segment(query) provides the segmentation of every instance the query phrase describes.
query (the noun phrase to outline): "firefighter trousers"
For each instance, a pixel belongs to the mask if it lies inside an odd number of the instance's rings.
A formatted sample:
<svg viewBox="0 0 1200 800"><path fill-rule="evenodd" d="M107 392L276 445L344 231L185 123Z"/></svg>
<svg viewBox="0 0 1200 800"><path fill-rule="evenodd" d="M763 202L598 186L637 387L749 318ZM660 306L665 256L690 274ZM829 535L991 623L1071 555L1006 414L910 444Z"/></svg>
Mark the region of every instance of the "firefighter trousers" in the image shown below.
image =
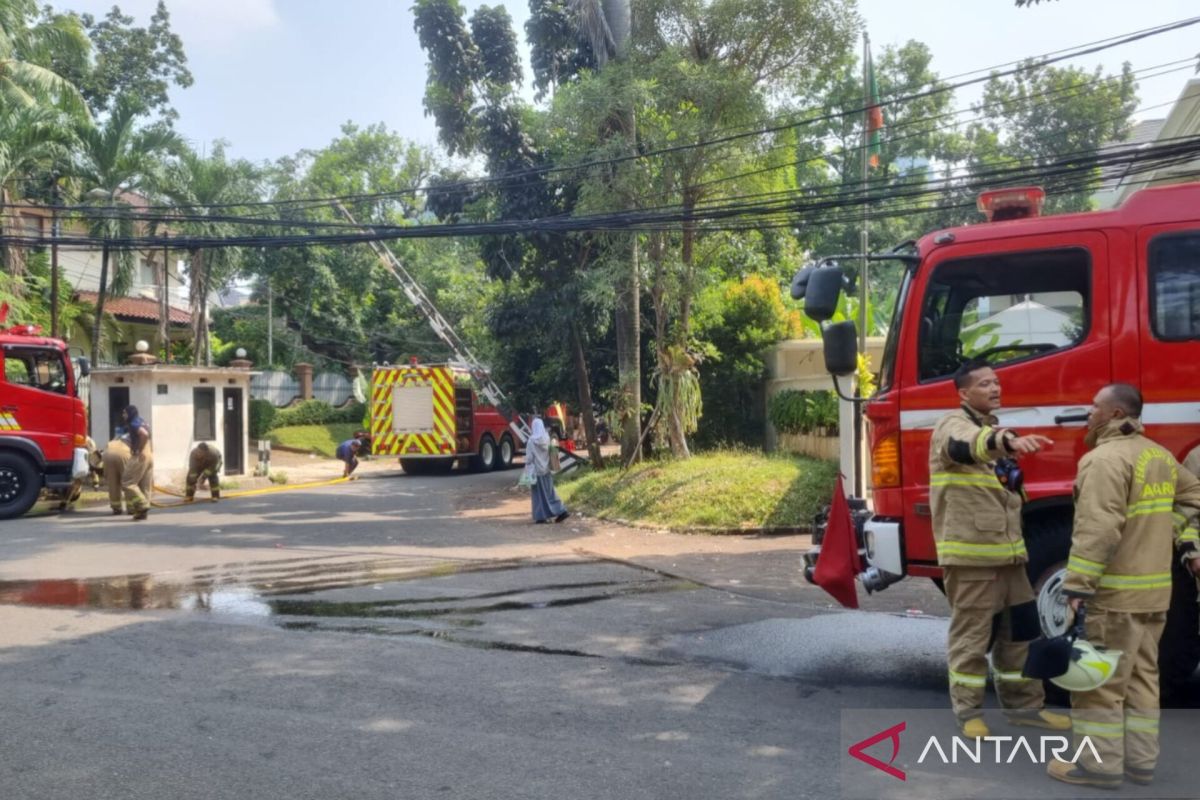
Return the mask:
<svg viewBox="0 0 1200 800"><path fill-rule="evenodd" d="M949 683L952 708L960 722L981 715L988 673L987 654L991 651L994 683L1002 708L1014 710L1040 709L1044 704L1044 692L1041 682L1023 677L1022 672L1028 652L1028 643L1040 633L1033 593L1023 564L998 567L944 566L945 590L951 609L948 649Z"/></svg>
<svg viewBox="0 0 1200 800"><path fill-rule="evenodd" d="M126 503L130 512L137 513L149 509L153 480L153 454L147 447L142 453L130 457L125 467L121 483Z"/></svg>
<svg viewBox="0 0 1200 800"><path fill-rule="evenodd" d="M114 512L121 512L123 508L123 501L122 486L125 469L129 459L128 455L112 452L111 448L103 454L103 471L111 507Z"/></svg>
<svg viewBox="0 0 1200 800"><path fill-rule="evenodd" d="M1125 767L1152 772L1158 759L1159 697L1158 646L1166 621L1166 612L1117 612L1089 605L1085 623L1087 640L1095 646L1122 652L1114 676L1094 691L1074 693L1072 697L1073 728L1077 747L1087 735L1099 757L1098 762L1089 749L1084 748L1077 764L1090 772L1121 775Z"/></svg>

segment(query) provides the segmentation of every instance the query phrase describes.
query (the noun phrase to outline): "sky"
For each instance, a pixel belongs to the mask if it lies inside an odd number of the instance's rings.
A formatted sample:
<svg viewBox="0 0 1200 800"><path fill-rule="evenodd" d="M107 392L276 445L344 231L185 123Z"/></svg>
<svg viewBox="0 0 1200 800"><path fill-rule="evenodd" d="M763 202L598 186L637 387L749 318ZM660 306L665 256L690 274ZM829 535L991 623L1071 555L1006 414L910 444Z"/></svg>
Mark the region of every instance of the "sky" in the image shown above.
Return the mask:
<svg viewBox="0 0 1200 800"><path fill-rule="evenodd" d="M426 63L414 34L409 0L167 0L173 29L181 36L195 82L189 89L172 88L172 101L181 116L175 127L198 149L207 149L216 138L230 142L229 155L261 162L328 145L348 120L362 126L381 122L408 139L435 147L436 129L421 107ZM933 68L945 77L1119 35L1196 15L1196 0L1046 0L1032 8L1016 8L1012 0L858 0L875 52L914 38L927 43L933 54ZM1069 63L1115 71L1128 59L1136 70L1196 55L1200 47L1200 25L1087 56ZM1191 70L1143 81L1140 93L1142 106L1169 104L1177 98L1191 74ZM114 0L51 0L55 8L104 15ZM146 25L156 0L120 0L121 9ZM505 2L520 35L528 14L526 2ZM1138 117L1164 116L1166 107L1141 112ZM975 98L965 89L956 96L960 106ZM463 0L468 13L483 3Z"/></svg>

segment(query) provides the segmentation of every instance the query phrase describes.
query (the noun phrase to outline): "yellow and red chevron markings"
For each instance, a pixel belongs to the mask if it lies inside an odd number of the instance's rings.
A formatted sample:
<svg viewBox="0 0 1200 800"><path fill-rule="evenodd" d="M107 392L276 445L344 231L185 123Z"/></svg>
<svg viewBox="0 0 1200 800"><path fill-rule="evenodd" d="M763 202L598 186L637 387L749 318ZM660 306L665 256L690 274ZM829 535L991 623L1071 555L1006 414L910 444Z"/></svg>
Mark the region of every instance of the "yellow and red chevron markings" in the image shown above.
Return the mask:
<svg viewBox="0 0 1200 800"><path fill-rule="evenodd" d="M450 367L401 366L376 368L372 377L371 428L374 455L450 455L456 453L455 432L454 378ZM434 433L407 433L394 431L392 408L394 386L430 386L433 390L433 405Z"/></svg>
<svg viewBox="0 0 1200 800"><path fill-rule="evenodd" d="M0 431L19 431L23 429L13 413L0 413Z"/></svg>

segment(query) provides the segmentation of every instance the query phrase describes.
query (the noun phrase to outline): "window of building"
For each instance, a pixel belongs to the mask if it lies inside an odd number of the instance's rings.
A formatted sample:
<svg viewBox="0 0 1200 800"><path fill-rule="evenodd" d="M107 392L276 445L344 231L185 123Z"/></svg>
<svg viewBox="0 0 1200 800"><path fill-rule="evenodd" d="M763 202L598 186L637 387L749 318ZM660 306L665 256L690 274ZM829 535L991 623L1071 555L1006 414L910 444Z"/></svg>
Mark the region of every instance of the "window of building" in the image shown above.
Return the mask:
<svg viewBox="0 0 1200 800"><path fill-rule="evenodd" d="M920 335L919 376L922 381L950 376L962 363L970 359L983 359L994 366L1035 357L1071 347L1085 339L1090 323L1090 257L1084 249L1067 249L1000 254L945 262L936 268L928 285L922 311Z"/></svg>
<svg viewBox="0 0 1200 800"><path fill-rule="evenodd" d="M211 441L216 439L215 411L215 389L210 387L193 389L194 423L193 439L197 441L205 440Z"/></svg>
<svg viewBox="0 0 1200 800"><path fill-rule="evenodd" d="M1152 330L1155 336L1161 340L1176 341L1200 339L1200 230L1160 235L1151 240L1148 255Z"/></svg>

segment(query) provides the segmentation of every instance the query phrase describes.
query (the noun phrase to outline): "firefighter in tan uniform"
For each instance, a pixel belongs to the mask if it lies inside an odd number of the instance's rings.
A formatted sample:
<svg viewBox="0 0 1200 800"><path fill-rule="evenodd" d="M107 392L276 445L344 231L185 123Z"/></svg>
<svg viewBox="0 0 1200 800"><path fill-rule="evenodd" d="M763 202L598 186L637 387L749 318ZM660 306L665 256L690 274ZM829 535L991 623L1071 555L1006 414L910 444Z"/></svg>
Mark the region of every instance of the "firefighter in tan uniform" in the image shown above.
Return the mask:
<svg viewBox="0 0 1200 800"><path fill-rule="evenodd" d="M126 424L129 437L130 458L125 467L122 483L126 504L134 520L145 520L148 515L152 488L153 462L149 428L134 405L129 405L122 412L123 419Z"/></svg>
<svg viewBox="0 0 1200 800"><path fill-rule="evenodd" d="M128 442L125 437L117 437L110 441L104 449L101 455L101 465L113 515L120 515L124 513L122 485L125 469L131 457Z"/></svg>
<svg viewBox="0 0 1200 800"><path fill-rule="evenodd" d="M1119 787L1125 777L1138 784L1151 784L1158 755L1159 689L1158 648L1172 594L1172 559L1177 545L1194 575L1200 568L1200 550L1194 537L1184 536L1192 524L1176 525L1176 513L1185 509L1192 518L1200 507L1200 481L1179 466L1171 453L1144 436L1141 423L1142 399L1136 387L1115 383L1100 390L1093 400L1085 443L1092 449L1080 461L1075 487L1075 519L1064 589L1073 610L1087 602L1086 637L1092 645L1122 652L1114 675L1097 689L1072 694L1073 724L1076 737L1089 736L1099 760L1084 748L1077 764L1055 761L1048 766L1050 776L1071 784L1105 788Z"/></svg>
<svg viewBox="0 0 1200 800"><path fill-rule="evenodd" d="M223 457L221 451L213 445L201 441L190 453L186 480L185 503L190 503L194 502L198 483L201 477L205 478L209 486L212 501L217 502L220 497L220 474L223 464Z"/></svg>
<svg viewBox="0 0 1200 800"><path fill-rule="evenodd" d="M996 461L1034 453L1053 442L1038 435L1021 436L999 426L993 413L1000 406L1000 383L994 371L984 362L967 362L953 376L962 404L961 408L944 416L933 430L930 453L930 498L938 560L944 571L945 590L951 609L948 649L950 695L953 709L964 735L975 738L991 735L981 715L988 672L987 656L990 647L996 692L1011 722L1063 731L1071 726L1068 717L1043 710L1044 692L1040 682L1021 676L1030 641L1041 633L1033 593L1026 572L1027 557L1021 521L1022 495L1002 484L997 474Z"/></svg>

